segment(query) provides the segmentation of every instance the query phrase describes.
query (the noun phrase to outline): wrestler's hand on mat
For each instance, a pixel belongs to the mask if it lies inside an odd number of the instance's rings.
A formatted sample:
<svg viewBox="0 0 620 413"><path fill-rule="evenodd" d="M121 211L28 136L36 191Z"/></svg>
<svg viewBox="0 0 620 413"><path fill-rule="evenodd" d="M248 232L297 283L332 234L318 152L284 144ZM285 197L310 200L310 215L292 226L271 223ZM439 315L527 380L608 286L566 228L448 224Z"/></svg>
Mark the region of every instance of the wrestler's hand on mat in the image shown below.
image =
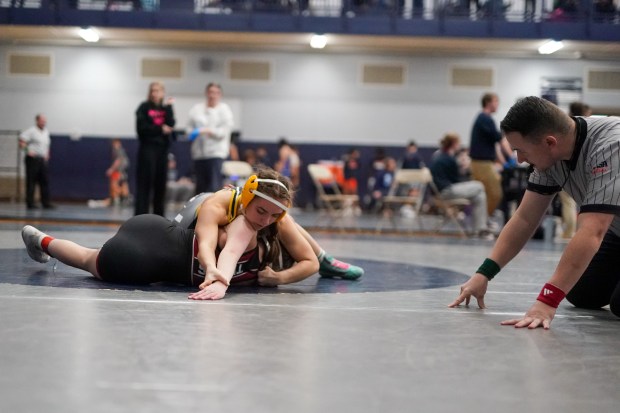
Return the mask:
<svg viewBox="0 0 620 413"><path fill-rule="evenodd" d="M230 284L229 280L225 277L217 267L212 266L206 269L205 276L205 280L200 284L199 289L203 289L215 282L218 281L222 283L227 286Z"/></svg>
<svg viewBox="0 0 620 413"><path fill-rule="evenodd" d="M187 298L194 300L217 300L223 298L225 294L228 287L224 284L220 282L215 282L195 293L191 293Z"/></svg>
<svg viewBox="0 0 620 413"><path fill-rule="evenodd" d="M517 319L506 320L500 323L503 325L513 325L517 328L527 327L530 329L534 329L542 326L545 329L549 329L556 312L555 308L537 300L522 318Z"/></svg>
<svg viewBox="0 0 620 413"><path fill-rule="evenodd" d="M465 301L465 305L469 305L470 300L472 296L476 298L479 308L483 309L486 308L484 301L484 296L486 292L488 284L488 280L483 274L476 273L465 283L460 287L460 294L455 301L448 305L451 308L458 306Z"/></svg>
<svg viewBox="0 0 620 413"><path fill-rule="evenodd" d="M258 272L258 281L259 285L267 287L274 287L278 286L281 282L276 272L270 267L266 266L264 269Z"/></svg>

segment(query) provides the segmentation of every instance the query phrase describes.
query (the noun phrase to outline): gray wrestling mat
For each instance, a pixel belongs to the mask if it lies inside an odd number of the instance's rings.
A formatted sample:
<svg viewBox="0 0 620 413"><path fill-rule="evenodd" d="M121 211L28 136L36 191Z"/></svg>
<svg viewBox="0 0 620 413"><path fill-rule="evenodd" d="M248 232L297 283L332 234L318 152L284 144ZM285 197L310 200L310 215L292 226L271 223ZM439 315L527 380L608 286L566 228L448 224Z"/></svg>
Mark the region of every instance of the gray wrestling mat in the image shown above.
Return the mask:
<svg viewBox="0 0 620 413"><path fill-rule="evenodd" d="M447 306L458 294L459 286L485 258L493 242L442 237L396 236L317 232L315 237L330 254L364 267L367 274L357 282L321 279L316 275L296 285L271 289L231 289L223 301L195 302L187 299L189 288L167 285L136 287L105 284L80 271L61 265L39 264L28 259L18 230L26 223L34 223L50 234L95 247L101 245L116 229L107 212L59 205L52 217L17 215L0 224L0 412L93 413L216 411L231 412L399 412L403 411L476 413L496 411L504 413L560 411L564 413L616 412L620 401L618 389L618 320L606 309L595 311L578 310L563 301L550 330L525 331L498 325L502 320L522 316L554 269L565 245L531 241L523 252L490 283L484 311L474 304L451 310ZM71 216L85 217L92 222L70 221ZM297 220L315 220L315 214Z"/></svg>

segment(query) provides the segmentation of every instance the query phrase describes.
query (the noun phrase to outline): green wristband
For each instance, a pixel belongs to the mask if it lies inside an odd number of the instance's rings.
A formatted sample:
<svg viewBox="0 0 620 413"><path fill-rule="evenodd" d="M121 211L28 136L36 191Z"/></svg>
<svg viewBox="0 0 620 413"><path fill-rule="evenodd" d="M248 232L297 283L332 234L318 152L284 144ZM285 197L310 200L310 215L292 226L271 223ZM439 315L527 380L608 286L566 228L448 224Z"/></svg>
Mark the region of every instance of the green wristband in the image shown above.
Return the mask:
<svg viewBox="0 0 620 413"><path fill-rule="evenodd" d="M489 258L486 258L482 265L478 268L477 272L485 276L489 281L493 279L497 273L501 270L500 266L496 262Z"/></svg>

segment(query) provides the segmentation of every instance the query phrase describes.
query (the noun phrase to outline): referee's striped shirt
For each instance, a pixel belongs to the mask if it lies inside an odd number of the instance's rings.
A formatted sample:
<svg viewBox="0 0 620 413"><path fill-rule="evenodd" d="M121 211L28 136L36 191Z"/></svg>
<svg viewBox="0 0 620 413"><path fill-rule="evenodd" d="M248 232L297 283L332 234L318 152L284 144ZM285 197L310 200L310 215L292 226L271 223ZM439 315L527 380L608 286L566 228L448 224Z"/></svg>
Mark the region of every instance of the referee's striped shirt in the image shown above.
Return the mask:
<svg viewBox="0 0 620 413"><path fill-rule="evenodd" d="M616 215L610 228L616 235L620 237L620 117L574 117L578 132L573 155L569 161L560 161L544 172L536 170L530 175L527 189L542 194L551 194L559 192L563 189L574 198L581 212L595 212L610 213Z"/></svg>

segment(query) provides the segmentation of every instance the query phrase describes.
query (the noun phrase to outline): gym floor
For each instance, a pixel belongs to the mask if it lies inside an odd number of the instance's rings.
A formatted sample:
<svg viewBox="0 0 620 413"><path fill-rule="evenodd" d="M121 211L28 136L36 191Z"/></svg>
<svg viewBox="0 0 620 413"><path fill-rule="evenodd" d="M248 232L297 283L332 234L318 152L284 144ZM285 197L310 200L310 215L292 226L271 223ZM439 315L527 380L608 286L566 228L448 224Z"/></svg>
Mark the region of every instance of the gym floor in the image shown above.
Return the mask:
<svg viewBox="0 0 620 413"><path fill-rule="evenodd" d="M186 298L191 289L173 285L123 286L99 282L86 273L58 263L40 264L29 259L19 234L23 224L29 223L52 235L97 248L113 234L121 222L131 216L131 211L61 204L54 210L26 211L23 206L9 203L0 205L0 412L181 412L193 410L232 412L491 412L616 412L620 403L620 321L605 309L598 311L578 310L563 301L550 330L522 330L500 325L501 320L518 317L527 310L554 269L565 244L533 240L491 283L486 298L487 310L479 310L475 303L452 310L446 305L458 296L459 287L485 258L493 242L440 235L374 234L372 218L357 218L357 225L369 231L329 231L314 227L314 236L330 254L365 268L366 273L360 281L320 279L317 275L297 284L275 288L231 288L223 301L194 303ZM321 215L299 212L294 215L301 224L311 228L326 220Z"/></svg>

